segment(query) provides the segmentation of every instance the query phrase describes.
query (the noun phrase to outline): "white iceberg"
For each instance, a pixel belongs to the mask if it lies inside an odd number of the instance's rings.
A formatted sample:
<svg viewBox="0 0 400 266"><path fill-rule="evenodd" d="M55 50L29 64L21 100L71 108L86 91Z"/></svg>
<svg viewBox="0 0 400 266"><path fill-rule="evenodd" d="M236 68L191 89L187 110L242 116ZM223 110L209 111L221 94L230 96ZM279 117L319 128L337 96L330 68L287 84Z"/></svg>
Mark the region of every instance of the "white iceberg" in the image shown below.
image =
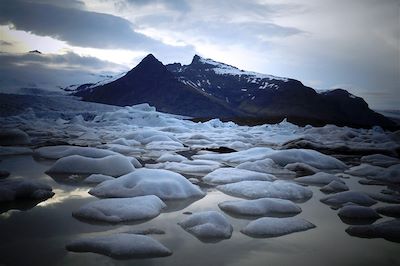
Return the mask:
<svg viewBox="0 0 400 266"><path fill-rule="evenodd" d="M348 191L349 189L347 185L345 183L336 181L333 181L323 187L319 190L325 193L335 193L339 192Z"/></svg>
<svg viewBox="0 0 400 266"><path fill-rule="evenodd" d="M251 199L264 198L278 198L297 201L303 201L307 200L312 197L312 191L307 188L291 182L281 180L277 180L273 182L265 181L242 181L240 182L217 186L217 189L225 193L235 196L247 198Z"/></svg>
<svg viewBox="0 0 400 266"><path fill-rule="evenodd" d="M318 169L345 169L348 167L344 163L337 159L331 156L326 155L314 150L302 149L290 149L286 150L282 150L276 151L266 156L268 158L272 159L278 164L282 166L286 166L287 164L294 163L298 162L307 164Z"/></svg>
<svg viewBox="0 0 400 266"><path fill-rule="evenodd" d="M116 198L110 199L103 199L87 203L87 204L83 206L73 213L73 216L89 220L94 220L112 223L116 223L154 218L160 214L162 208L166 207L163 201L156 196L152 195L144 196L130 198L124 198L120 199Z"/></svg>
<svg viewBox="0 0 400 266"><path fill-rule="evenodd" d="M114 176L120 176L131 172L135 170L135 169L131 162L127 157L120 155L115 155L109 156L102 158L91 158L85 157L78 155L73 155L64 157L57 160L53 165L46 173L60 173L83 174L100 174Z"/></svg>
<svg viewBox="0 0 400 266"><path fill-rule="evenodd" d="M184 174L198 175L203 176L221 167L221 163L205 160L195 160L193 161L189 160L179 162L168 162L153 164L146 164L146 168L157 169L163 169L168 170L179 173Z"/></svg>
<svg viewBox="0 0 400 266"><path fill-rule="evenodd" d="M276 177L272 175L253 171L243 169L233 168L219 168L208 174L202 178L203 181L208 183L221 184L233 183L236 182L253 180L266 181L271 181L276 180Z"/></svg>
<svg viewBox="0 0 400 266"><path fill-rule="evenodd" d="M83 238L75 240L66 245L66 250L74 252L90 252L102 254L113 258L122 259L140 258L163 257L171 255L173 253L159 242L147 236L143 235L124 233L112 234L114 235L91 237Z"/></svg>
<svg viewBox="0 0 400 266"><path fill-rule="evenodd" d="M294 181L305 184L324 185L326 185L334 181L341 183L343 183L343 182L339 177L328 173L322 172L318 172L318 173L308 176L299 177L294 179Z"/></svg>
<svg viewBox="0 0 400 266"><path fill-rule="evenodd" d="M276 237L293 233L307 230L317 227L305 219L293 217L287 218L281 218L263 217L265 218L260 218L251 222L240 231L248 236L260 238Z"/></svg>
<svg viewBox="0 0 400 266"><path fill-rule="evenodd" d="M266 158L266 159L254 161L246 162L239 164L239 165L235 167L239 169L244 169L248 170L253 171L270 174L275 175L294 176L297 174L296 173L287 169L284 169L276 164L272 159Z"/></svg>
<svg viewBox="0 0 400 266"><path fill-rule="evenodd" d="M114 178L114 177L101 174L92 174L83 180L84 183L95 184L96 184L109 180L113 180Z"/></svg>
<svg viewBox="0 0 400 266"><path fill-rule="evenodd" d="M195 213L189 216L182 221L178 223L182 228L195 236L199 239L203 241L215 241L230 238L232 234L233 228L224 215L218 212L214 211L206 211Z"/></svg>
<svg viewBox="0 0 400 266"><path fill-rule="evenodd" d="M150 169L142 168L136 170L133 172L110 181L106 181L101 183L89 191L89 193L98 197L132 197L148 195L155 195L162 199L182 199L192 197L201 197L205 195L200 189L200 188L194 185L184 177L177 173L171 171L158 169Z"/></svg>
<svg viewBox="0 0 400 266"><path fill-rule="evenodd" d="M167 153L165 153L159 157L156 161L161 163L164 162L180 162L185 161L188 159L183 156L178 154Z"/></svg>
<svg viewBox="0 0 400 266"><path fill-rule="evenodd" d="M15 201L13 200L23 199L42 200L50 198L55 194L50 186L41 182L34 180L29 180L25 178L21 178L13 179L8 178L6 179L0 179L0 202Z"/></svg>
<svg viewBox="0 0 400 266"><path fill-rule="evenodd" d="M364 192L352 191L343 191L345 192L340 192L321 199L320 201L326 204L336 207L340 207L348 203L353 203L358 205L367 206L371 206L377 203L377 202L365 193Z"/></svg>
<svg viewBox="0 0 400 266"><path fill-rule="evenodd" d="M221 162L236 163L238 164L246 162L251 161L261 160L266 158L268 154L275 152L273 149L265 147L256 147L241 151L223 154L219 153L211 153L196 155L192 156L193 159L200 159L220 161Z"/></svg>
<svg viewBox="0 0 400 266"><path fill-rule="evenodd" d="M300 207L291 201L282 199L274 198L259 198L261 199L249 200L244 200L226 201L218 204L219 208L227 212L239 215L256 216L267 216L284 215L288 215L292 216L297 214L302 211Z"/></svg>
<svg viewBox="0 0 400 266"><path fill-rule="evenodd" d="M117 155L118 153L108 150L101 149L90 147L71 146L65 145L60 145L58 146L48 146L39 148L35 150L35 155L43 158L50 159L57 159L73 155L79 155L84 157L95 158L101 158L112 155Z"/></svg>

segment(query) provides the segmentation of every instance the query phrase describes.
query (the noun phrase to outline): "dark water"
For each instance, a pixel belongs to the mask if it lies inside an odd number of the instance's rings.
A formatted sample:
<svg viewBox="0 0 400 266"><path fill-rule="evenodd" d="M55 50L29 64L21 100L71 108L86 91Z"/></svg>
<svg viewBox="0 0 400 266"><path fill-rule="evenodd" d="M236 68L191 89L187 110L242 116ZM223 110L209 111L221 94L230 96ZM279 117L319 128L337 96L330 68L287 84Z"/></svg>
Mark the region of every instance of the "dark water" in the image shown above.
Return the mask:
<svg viewBox="0 0 400 266"><path fill-rule="evenodd" d="M299 205L304 211L297 216L306 219L315 224L316 229L275 238L263 239L254 239L239 232L250 220L236 218L226 215L234 228L232 238L216 243L203 243L176 224L187 216L182 213L187 211L194 212L206 210L219 210L217 203L234 198L209 187L207 196L194 202L170 203L166 212L151 220L140 224L110 225L89 224L77 220L71 216L72 212L84 204L97 199L87 194L89 187L57 183L43 172L49 168L51 162L34 160L29 156L18 156L8 158L1 158L0 169L11 171L13 178L21 176L45 181L52 186L55 193L54 197L39 204L35 207L24 211L12 210L0 214L0 264L9 265L205 265L361 265L400 265L400 244L380 239L362 239L349 236L344 230L349 226L341 222L335 211L318 200L325 195L316 187L310 187L314 193L313 199ZM174 252L172 256L163 258L132 260L115 260L102 255L90 253L73 253L65 250L66 242L83 235L99 234L112 230L116 232L132 229L145 229L156 228L166 231L164 235L151 235ZM359 185L356 178L344 180L351 189L379 192L383 187ZM29 208L26 204L23 209Z"/></svg>

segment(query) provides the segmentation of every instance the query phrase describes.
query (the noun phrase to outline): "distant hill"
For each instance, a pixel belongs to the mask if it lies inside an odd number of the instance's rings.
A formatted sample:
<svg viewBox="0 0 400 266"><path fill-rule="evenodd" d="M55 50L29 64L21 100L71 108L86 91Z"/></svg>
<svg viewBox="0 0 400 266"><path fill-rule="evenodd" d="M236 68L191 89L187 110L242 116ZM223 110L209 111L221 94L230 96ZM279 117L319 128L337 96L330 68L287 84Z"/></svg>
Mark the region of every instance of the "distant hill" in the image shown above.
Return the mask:
<svg viewBox="0 0 400 266"><path fill-rule="evenodd" d="M164 65L151 54L143 59L138 65L123 76L111 82L97 86L80 86L74 95L81 96L83 100L123 106L147 102L156 107L159 111L189 116L201 119L215 118L230 119L240 123L249 124L274 123L286 118L290 121L301 125L310 124L314 125L335 124L340 126L367 127L378 125L387 128L394 127L396 123L370 109L364 100L351 94L345 90L341 89L318 93L313 89L303 85L299 80L245 71L229 65L195 55L190 65L182 65L178 63Z"/></svg>

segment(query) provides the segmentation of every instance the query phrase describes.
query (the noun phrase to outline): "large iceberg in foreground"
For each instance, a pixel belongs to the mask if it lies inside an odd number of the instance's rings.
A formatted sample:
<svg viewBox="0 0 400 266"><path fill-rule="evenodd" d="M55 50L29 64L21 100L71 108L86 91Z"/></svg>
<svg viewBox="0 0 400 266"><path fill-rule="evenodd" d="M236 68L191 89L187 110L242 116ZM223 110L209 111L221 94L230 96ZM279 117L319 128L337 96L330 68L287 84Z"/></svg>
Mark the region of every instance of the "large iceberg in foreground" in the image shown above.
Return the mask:
<svg viewBox="0 0 400 266"><path fill-rule="evenodd" d="M17 179L4 179L0 180L0 202L15 201L13 200L22 199L42 200L53 197L54 193L49 185L43 183L35 180L30 180L23 178L19 178Z"/></svg>
<svg viewBox="0 0 400 266"><path fill-rule="evenodd" d="M68 251L79 252L92 252L102 254L113 258L120 259L142 258L161 257L169 256L173 253L167 248L157 241L150 237L143 235L124 233L113 234L113 235L93 237L83 238L75 240L67 244L66 248Z"/></svg>
<svg viewBox="0 0 400 266"><path fill-rule="evenodd" d="M229 184L217 186L217 189L223 192L231 195L236 196L252 199L263 198L278 198L291 200L298 201L303 201L307 200L312 197L312 191L309 189L304 187L297 184L286 181L281 180L277 180L273 182L265 181L245 181Z"/></svg>
<svg viewBox="0 0 400 266"><path fill-rule="evenodd" d="M260 238L276 237L297 232L304 231L317 227L305 219L293 217L287 218L279 218L263 217L265 218L260 218L251 222L240 231L248 236Z"/></svg>
<svg viewBox="0 0 400 266"><path fill-rule="evenodd" d="M133 197L147 195L155 195L162 199L182 199L192 197L201 197L205 195L200 189L200 188L194 185L184 177L182 175L167 170L142 168L136 170L133 172L115 179L115 180L104 181L88 192L91 194L98 197Z"/></svg>
<svg viewBox="0 0 400 266"><path fill-rule="evenodd" d="M388 221L370 225L359 225L351 226L345 230L349 235L364 238L383 238L387 240L396 242L400 242L400 219L396 219Z"/></svg>
<svg viewBox="0 0 400 266"><path fill-rule="evenodd" d="M103 199L88 203L77 210L78 211L73 212L73 216L80 218L91 220L95 220L113 223L148 219L153 218L159 215L162 208L167 206L157 196L151 195L143 196L131 198L113 199Z"/></svg>
<svg viewBox="0 0 400 266"><path fill-rule="evenodd" d="M230 238L232 234L233 228L224 215L218 212L214 211L206 211L204 212L199 212L191 215L182 221L178 223L182 228L195 236L199 239L206 242L211 241L216 241Z"/></svg>
<svg viewBox="0 0 400 266"><path fill-rule="evenodd" d="M120 176L126 174L135 170L135 169L131 162L127 157L120 155L115 155L109 156L102 158L91 158L85 157L78 155L73 155L64 157L56 161L53 165L46 173L60 173L83 174L100 174L112 176Z"/></svg>
<svg viewBox="0 0 400 266"><path fill-rule="evenodd" d="M268 174L252 171L244 169L232 168L219 168L208 174L201 179L208 183L221 184L232 183L242 181L256 180L267 181L272 181L276 179L275 176Z"/></svg>
<svg viewBox="0 0 400 266"><path fill-rule="evenodd" d="M257 216L262 216L287 215L292 216L297 214L301 212L301 208L297 205L291 201L282 199L272 198L259 198L261 199L249 200L243 200L227 201L217 204L224 211L238 215Z"/></svg>

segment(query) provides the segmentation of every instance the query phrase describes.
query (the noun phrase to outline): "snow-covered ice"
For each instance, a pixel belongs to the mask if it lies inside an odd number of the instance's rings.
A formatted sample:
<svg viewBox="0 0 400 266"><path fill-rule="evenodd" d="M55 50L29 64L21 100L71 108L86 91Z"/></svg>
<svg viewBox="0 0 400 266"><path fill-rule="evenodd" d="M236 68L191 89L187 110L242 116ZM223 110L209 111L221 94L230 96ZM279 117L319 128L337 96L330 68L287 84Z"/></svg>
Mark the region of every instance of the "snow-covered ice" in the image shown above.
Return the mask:
<svg viewBox="0 0 400 266"><path fill-rule="evenodd" d="M192 214L186 218L182 221L178 223L182 228L195 236L199 239L203 241L216 241L230 238L232 234L233 228L224 215L218 212L214 211L205 211Z"/></svg>
<svg viewBox="0 0 400 266"><path fill-rule="evenodd" d="M301 212L301 208L297 205L291 201L282 199L272 198L259 198L261 199L249 200L244 200L226 201L218 204L219 208L227 212L239 215L252 216L264 216L287 215L292 216L297 214Z"/></svg>
<svg viewBox="0 0 400 266"><path fill-rule="evenodd" d="M276 180L276 177L272 175L253 171L243 169L233 168L219 168L203 177L202 180L208 183L221 184L232 183L236 182L253 180L266 181L271 181Z"/></svg>
<svg viewBox="0 0 400 266"><path fill-rule="evenodd" d="M388 167L395 164L400 164L400 160L397 158L392 157L390 156L379 154L372 154L374 155L369 155L361 157L361 162L363 163L375 165L375 166Z"/></svg>
<svg viewBox="0 0 400 266"><path fill-rule="evenodd" d="M87 203L87 204L79 208L77 211L73 212L73 216L89 220L94 220L112 223L116 223L154 218L160 214L162 208L166 207L162 200L152 194L147 196L143 196L130 198L123 198L103 199Z"/></svg>
<svg viewBox="0 0 400 266"><path fill-rule="evenodd" d="M12 179L8 178L6 179L0 179L0 202L5 202L17 200L22 199L43 200L51 197L55 194L52 192L52 188L48 185L38 181L25 178L20 178Z"/></svg>
<svg viewBox="0 0 400 266"><path fill-rule="evenodd" d="M124 233L119 233L106 236L88 237L84 237L72 241L66 245L66 250L74 252L90 252L102 254L114 258L121 259L142 258L163 257L171 255L171 251L159 242L150 237L143 235Z"/></svg>
<svg viewBox="0 0 400 266"><path fill-rule="evenodd" d="M53 165L47 172L51 174L54 173L60 173L83 174L101 174L113 176L119 176L124 175L131 172L135 170L135 169L131 162L127 157L120 155L113 155L101 158L91 158L85 157L78 155L73 155L64 157L57 160Z"/></svg>
<svg viewBox="0 0 400 266"><path fill-rule="evenodd" d="M247 198L251 199L264 198L278 198L297 201L303 201L307 200L312 197L312 191L309 189L304 187L297 184L286 181L281 180L277 180L273 182L265 181L245 181L217 186L217 189L225 193L235 196Z"/></svg>
<svg viewBox="0 0 400 266"><path fill-rule="evenodd" d="M259 172L264 173L281 176L281 175L286 176L295 176L296 174L295 172L288 170L290 169L285 169L277 165L272 159L267 158L265 159L255 161L240 163L236 168Z"/></svg>
<svg viewBox="0 0 400 266"><path fill-rule="evenodd" d="M371 206L377 203L377 201L376 201L366 194L366 193L358 191L345 191L343 192L339 192L326 197L321 199L321 202L335 207L339 207L343 206L348 203L353 203L358 205L367 206Z"/></svg>
<svg viewBox="0 0 400 266"><path fill-rule="evenodd" d="M321 191L325 193L333 193L347 191L349 190L348 186L342 181L343 182L339 182L334 180L328 184L322 187L320 190Z"/></svg>
<svg viewBox="0 0 400 266"><path fill-rule="evenodd" d="M73 155L79 155L84 157L95 158L101 158L112 155L117 155L117 153L108 150L100 149L89 147L69 146L65 145L60 145L58 146L52 146L42 147L35 150L35 155L43 158L50 159L57 159Z"/></svg>
<svg viewBox="0 0 400 266"><path fill-rule="evenodd" d="M284 168L286 169L297 173L297 175L301 176L312 175L318 172L320 172L320 170L305 163L289 163L291 164L287 164Z"/></svg>
<svg viewBox="0 0 400 266"><path fill-rule="evenodd" d="M295 217L283 218L264 217L256 220L252 221L240 231L247 235L252 237L261 238L276 237L293 233L298 232L305 231L316 227L315 225L308 221L304 219Z"/></svg>
<svg viewBox="0 0 400 266"><path fill-rule="evenodd" d="M344 206L339 210L338 215L342 218L353 219L357 219L374 220L379 219L381 216L372 208L364 206L360 206L351 204Z"/></svg>
<svg viewBox="0 0 400 266"><path fill-rule="evenodd" d="M334 181L341 183L343 183L343 181L338 177L332 174L327 173L323 172L319 172L313 175L300 177L294 179L294 181L300 183L308 184L321 185L326 185Z"/></svg>
<svg viewBox="0 0 400 266"><path fill-rule="evenodd" d="M194 185L184 177L177 173L171 171L158 169L150 169L142 168L136 170L133 172L115 179L103 182L98 185L89 191L89 193L98 197L132 197L148 195L155 195L162 199L182 199L192 197L201 197L205 195L198 187Z"/></svg>
<svg viewBox="0 0 400 266"><path fill-rule="evenodd" d="M83 180L84 183L95 184L97 184L107 180L113 180L114 178L114 177L101 174L92 174Z"/></svg>
<svg viewBox="0 0 400 266"><path fill-rule="evenodd" d="M399 184L400 182L400 164L395 164L388 167L383 167L366 164L361 164L361 165L353 167L346 171L348 174L367 178L372 180Z"/></svg>

